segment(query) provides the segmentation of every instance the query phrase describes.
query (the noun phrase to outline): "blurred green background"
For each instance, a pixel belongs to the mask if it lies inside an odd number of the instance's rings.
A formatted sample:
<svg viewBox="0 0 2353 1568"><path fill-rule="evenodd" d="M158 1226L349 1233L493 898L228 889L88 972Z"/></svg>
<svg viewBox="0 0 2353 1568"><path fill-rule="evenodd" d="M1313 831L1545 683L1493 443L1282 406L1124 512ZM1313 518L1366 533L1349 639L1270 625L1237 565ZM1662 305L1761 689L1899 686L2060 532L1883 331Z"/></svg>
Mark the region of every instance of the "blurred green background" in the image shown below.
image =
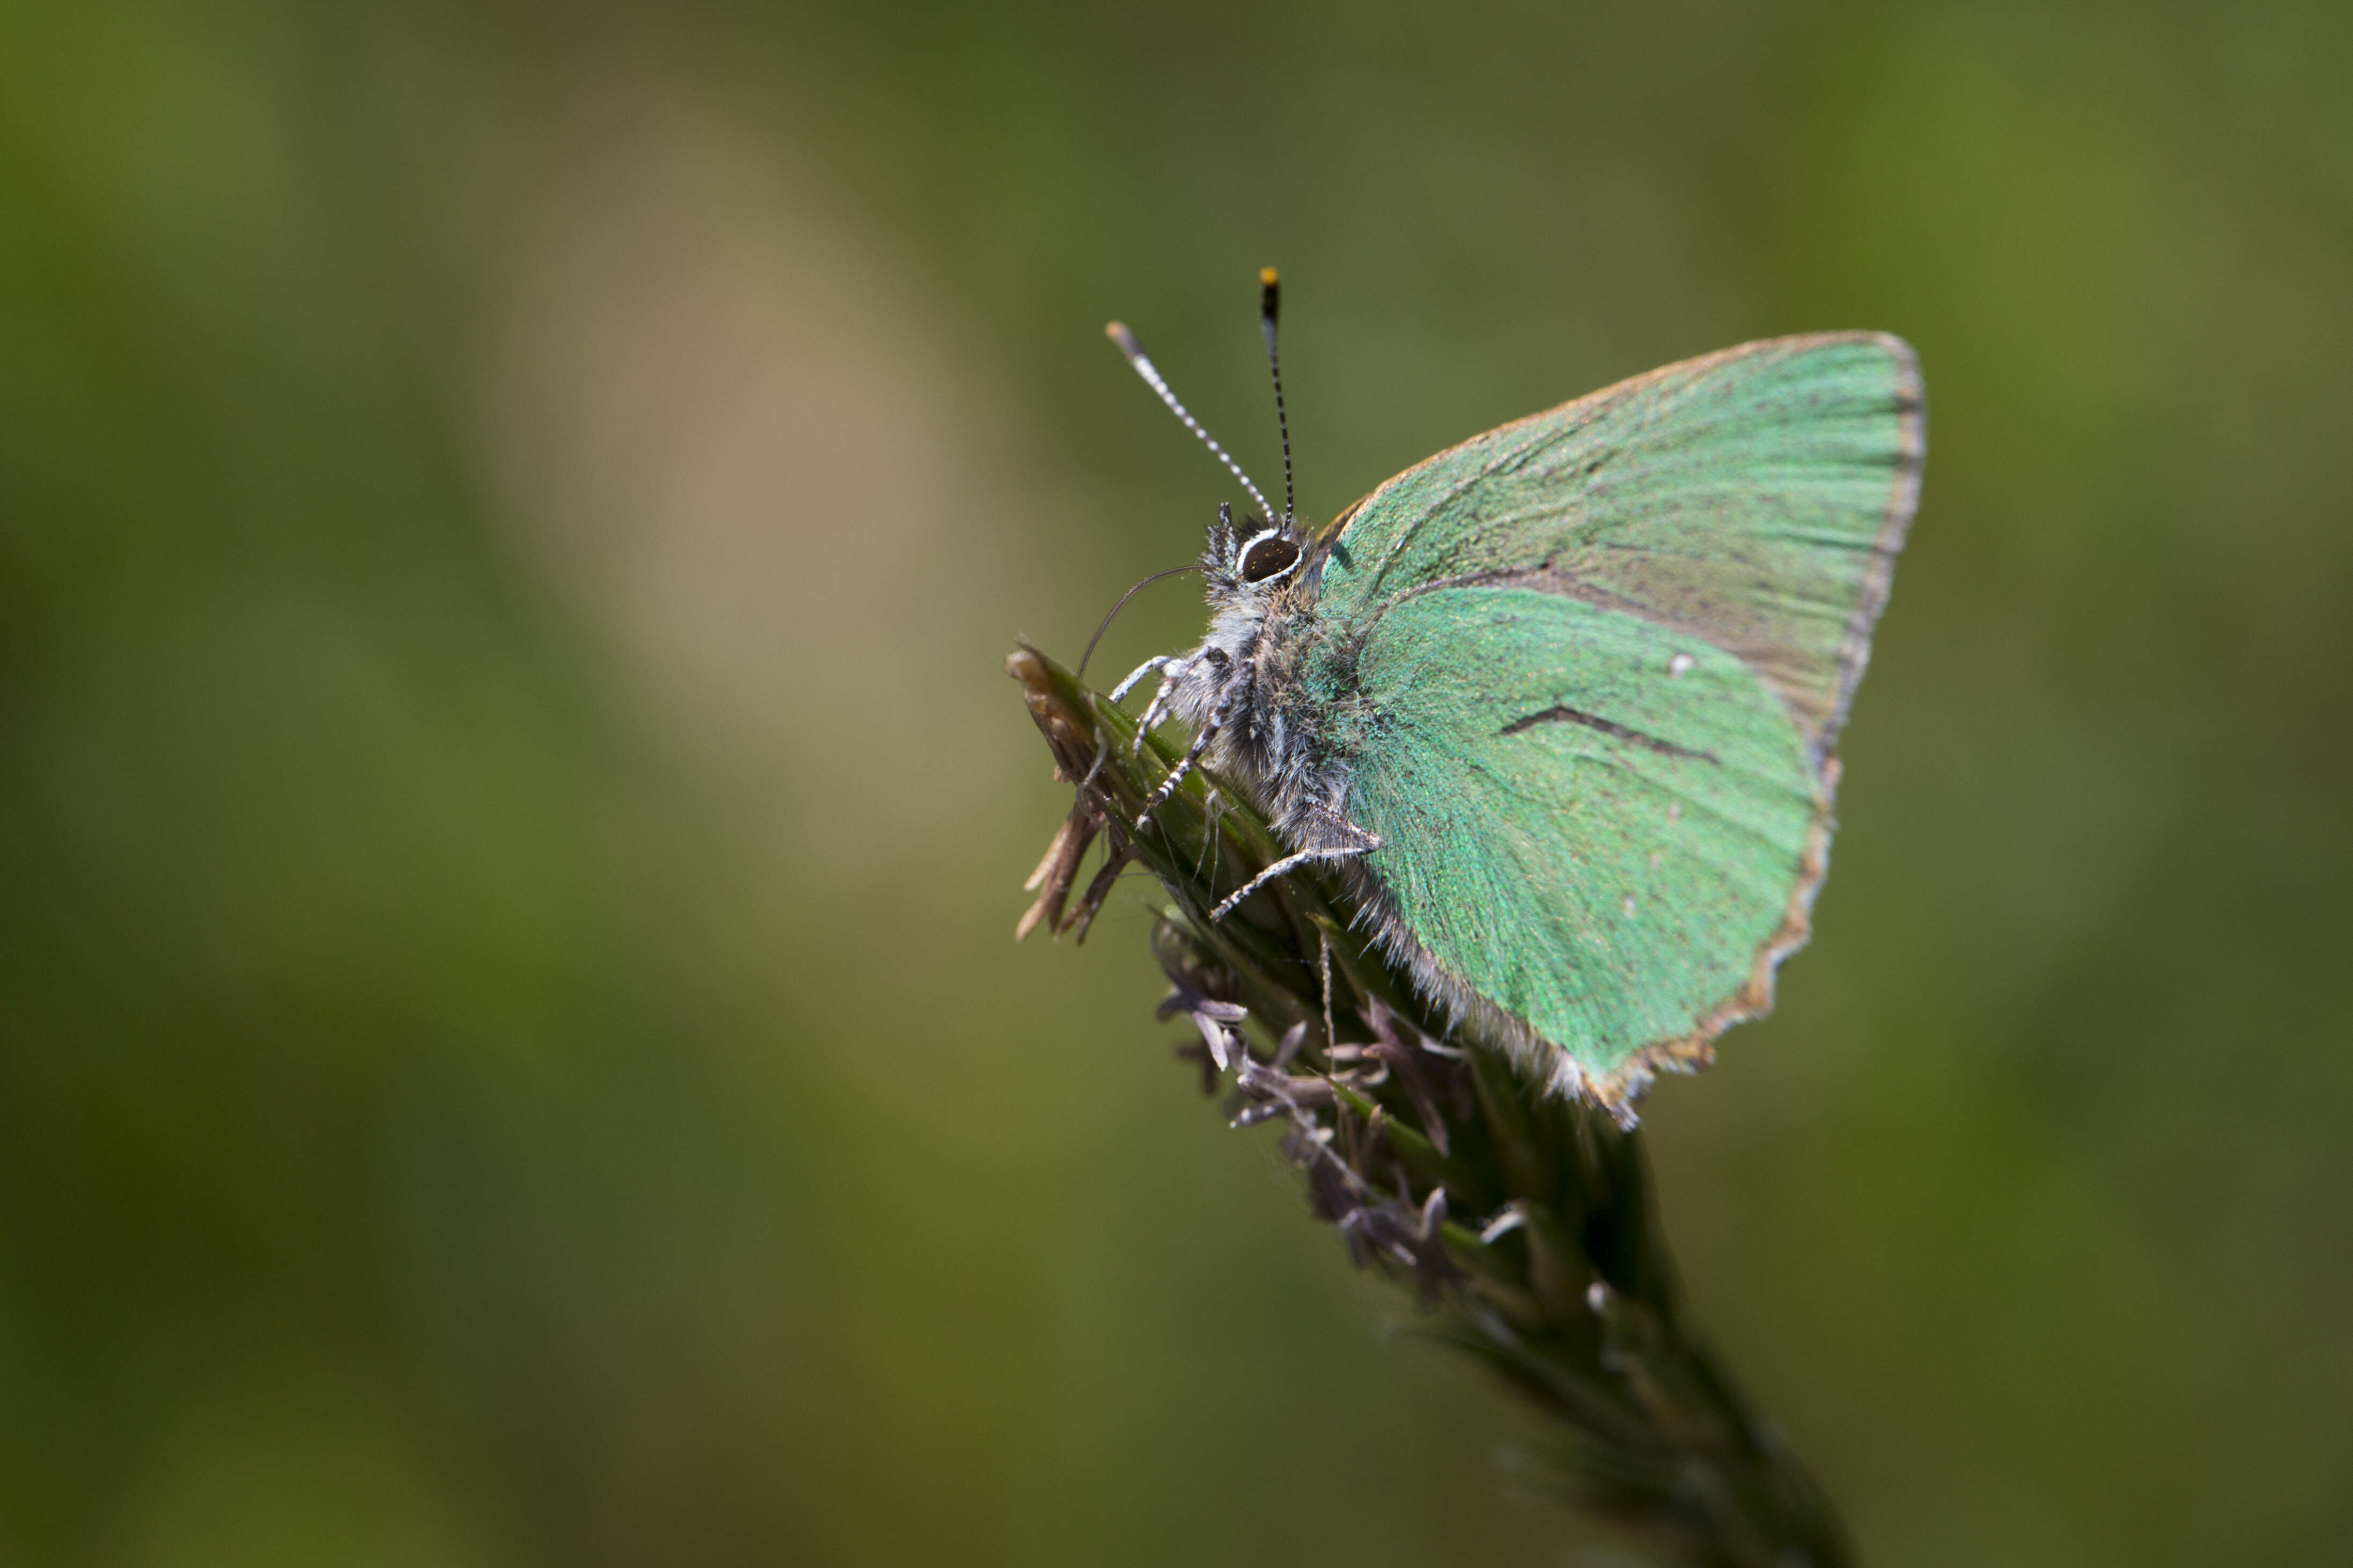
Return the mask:
<svg viewBox="0 0 2353 1568"><path fill-rule="evenodd" d="M1022 879L1068 800L998 664L1018 634L1069 658L1123 586L1192 553L1226 482L1101 341L1107 316L1133 321L1186 397L1262 478L1277 468L1254 320L1254 268L1280 265L1304 509L1322 517L1440 445L1640 370L1752 337L1834 326L1896 330L1923 351L1933 411L1926 500L1849 737L1838 868L1777 1016L1649 1105L1668 1219L1703 1321L1887 1564L2309 1563L2353 1557L2353 13L2344 5L1893 5L929 6L131 3L6 6L0 69L0 1560L12 1563L1623 1563L1540 1492L1541 1431L1349 1268L1263 1138L1225 1133L1155 1026L1140 883L1081 951L1009 941ZM1178 582L1140 598L1102 655L1120 669L1198 632L1198 593Z"/></svg>

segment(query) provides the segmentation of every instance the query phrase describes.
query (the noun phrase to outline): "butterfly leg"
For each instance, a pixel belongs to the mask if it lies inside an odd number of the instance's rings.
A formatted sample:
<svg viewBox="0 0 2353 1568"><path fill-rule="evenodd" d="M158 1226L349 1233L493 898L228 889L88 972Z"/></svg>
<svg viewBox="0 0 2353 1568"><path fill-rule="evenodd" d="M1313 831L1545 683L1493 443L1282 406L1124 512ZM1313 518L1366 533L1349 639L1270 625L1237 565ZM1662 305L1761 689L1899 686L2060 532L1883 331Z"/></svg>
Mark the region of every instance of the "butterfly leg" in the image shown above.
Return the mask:
<svg viewBox="0 0 2353 1568"><path fill-rule="evenodd" d="M1224 807L1224 797L1213 787L1208 792L1205 801L1204 841L1201 855L1197 859L1196 876L1200 877L1206 868L1208 878L1213 883L1215 879L1219 849L1222 837L1218 830L1219 818Z"/></svg>
<svg viewBox="0 0 2353 1568"><path fill-rule="evenodd" d="M1169 714L1171 699L1179 684L1189 671L1191 661L1180 656L1160 656L1147 661L1126 678L1111 694L1113 700L1118 701L1147 674L1156 672L1163 677L1155 695L1139 719L1131 750L1140 756L1146 735Z"/></svg>
<svg viewBox="0 0 2353 1568"><path fill-rule="evenodd" d="M1121 681L1109 694L1111 701L1118 702L1147 675L1158 672L1165 676L1159 697L1155 698L1155 706L1170 689L1167 672L1170 667L1184 662L1178 656L1156 656L1146 660ZM1093 784L1110 753L1111 742L1107 734L1102 740L1093 762L1079 785L1082 792ZM1136 749L1140 751L1145 725L1139 728L1135 740Z"/></svg>
<svg viewBox="0 0 2353 1568"><path fill-rule="evenodd" d="M1382 840L1367 833L1365 843L1299 851L1271 865L1218 905L1210 913L1211 923L1219 921L1244 900L1263 885L1306 864L1321 862L1331 863L1366 854L1380 847Z"/></svg>
<svg viewBox="0 0 2353 1568"><path fill-rule="evenodd" d="M1224 724L1229 711L1240 689L1230 687L1202 725L1187 750L1146 801L1134 824L1139 831L1146 826L1153 811L1165 802L1194 767Z"/></svg>
<svg viewBox="0 0 2353 1568"><path fill-rule="evenodd" d="M1148 675L1156 673L1167 675L1172 667L1180 667L1185 661L1181 656L1155 656L1145 660L1113 688L1108 696L1115 702L1123 699Z"/></svg>

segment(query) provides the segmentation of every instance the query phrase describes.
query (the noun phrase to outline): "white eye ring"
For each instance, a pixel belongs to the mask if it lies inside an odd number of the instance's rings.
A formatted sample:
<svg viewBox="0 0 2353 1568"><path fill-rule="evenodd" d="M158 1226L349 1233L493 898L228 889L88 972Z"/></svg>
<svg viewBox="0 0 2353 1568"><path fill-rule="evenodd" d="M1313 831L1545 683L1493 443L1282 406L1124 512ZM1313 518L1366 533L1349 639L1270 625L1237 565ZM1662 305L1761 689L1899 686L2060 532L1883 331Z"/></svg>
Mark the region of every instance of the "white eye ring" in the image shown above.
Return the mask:
<svg viewBox="0 0 2353 1568"><path fill-rule="evenodd" d="M1251 537L1235 554L1235 571L1244 582L1255 584L1276 581L1294 570L1303 556L1303 552L1280 529L1268 529ZM1279 566L1255 575L1250 574L1246 564L1254 550L1268 542L1281 543L1289 549L1291 556Z"/></svg>

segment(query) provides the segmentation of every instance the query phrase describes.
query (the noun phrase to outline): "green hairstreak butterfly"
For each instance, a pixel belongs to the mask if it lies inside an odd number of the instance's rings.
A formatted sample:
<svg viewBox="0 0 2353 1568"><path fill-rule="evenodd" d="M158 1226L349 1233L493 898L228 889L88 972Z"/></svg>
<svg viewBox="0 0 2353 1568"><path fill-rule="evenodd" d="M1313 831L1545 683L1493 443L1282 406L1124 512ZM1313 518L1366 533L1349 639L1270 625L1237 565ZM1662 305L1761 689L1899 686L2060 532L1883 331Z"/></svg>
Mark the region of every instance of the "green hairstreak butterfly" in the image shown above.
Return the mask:
<svg viewBox="0 0 2353 1568"><path fill-rule="evenodd" d="M1192 744L1154 802L1203 761L1249 791L1292 853L1221 904L1219 918L1266 879L1307 865L1332 865L1353 882L1378 942L1437 1002L1508 1049L1546 1083L1627 1116L1657 1071L1704 1065L1724 1029L1769 1010L1777 965L1809 938L1811 905L1825 876L1839 765L1833 755L1917 500L1926 445L1922 382L1912 349L1885 333L1828 332L1757 342L1662 368L1463 442L1393 478L1314 533L1293 516L1285 422L1286 505L1281 515L1183 408L1126 328L1108 329L1137 371L1238 478L1260 509L1238 525L1223 507L1202 559L1211 625L1198 648L1147 661L1113 695L1158 675L1145 725L1173 717L1192 728ZM1281 412L1276 278L1262 273L1262 324Z"/></svg>

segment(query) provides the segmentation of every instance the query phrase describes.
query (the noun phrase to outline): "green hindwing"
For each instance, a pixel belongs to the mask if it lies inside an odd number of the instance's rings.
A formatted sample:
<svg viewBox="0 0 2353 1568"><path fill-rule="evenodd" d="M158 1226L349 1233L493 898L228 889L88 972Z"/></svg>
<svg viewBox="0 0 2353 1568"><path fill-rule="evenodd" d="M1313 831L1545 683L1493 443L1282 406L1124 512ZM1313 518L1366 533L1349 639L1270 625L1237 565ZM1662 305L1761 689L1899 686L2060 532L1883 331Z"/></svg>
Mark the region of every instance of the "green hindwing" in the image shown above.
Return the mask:
<svg viewBox="0 0 2353 1568"><path fill-rule="evenodd" d="M1722 1028L1727 1003L1748 1013L1759 953L1802 940L1804 915L1797 891L1817 879L1826 802L1802 738L1775 695L1736 657L1638 617L1525 587L1470 588L1411 598L1384 616L1357 660L1364 721L1348 805L1353 818L1385 840L1368 860L1404 925L1443 972L1574 1061L1572 1082L1613 1085L1651 1048Z"/></svg>
<svg viewBox="0 0 2353 1568"><path fill-rule="evenodd" d="M1666 368L1469 441L1392 479L1352 511L1321 549L1317 614L1332 659L1354 668L1333 740L1351 760L1348 816L1385 841L1368 858L1393 929L1433 989L1483 1021L1565 1088L1578 1087L1622 1110L1656 1067L1703 1060L1722 1029L1769 1008L1774 965L1802 942L1825 864L1837 765L1831 758L1915 503L1924 447L1919 376L1909 348L1886 335L1852 333L1771 340Z"/></svg>

